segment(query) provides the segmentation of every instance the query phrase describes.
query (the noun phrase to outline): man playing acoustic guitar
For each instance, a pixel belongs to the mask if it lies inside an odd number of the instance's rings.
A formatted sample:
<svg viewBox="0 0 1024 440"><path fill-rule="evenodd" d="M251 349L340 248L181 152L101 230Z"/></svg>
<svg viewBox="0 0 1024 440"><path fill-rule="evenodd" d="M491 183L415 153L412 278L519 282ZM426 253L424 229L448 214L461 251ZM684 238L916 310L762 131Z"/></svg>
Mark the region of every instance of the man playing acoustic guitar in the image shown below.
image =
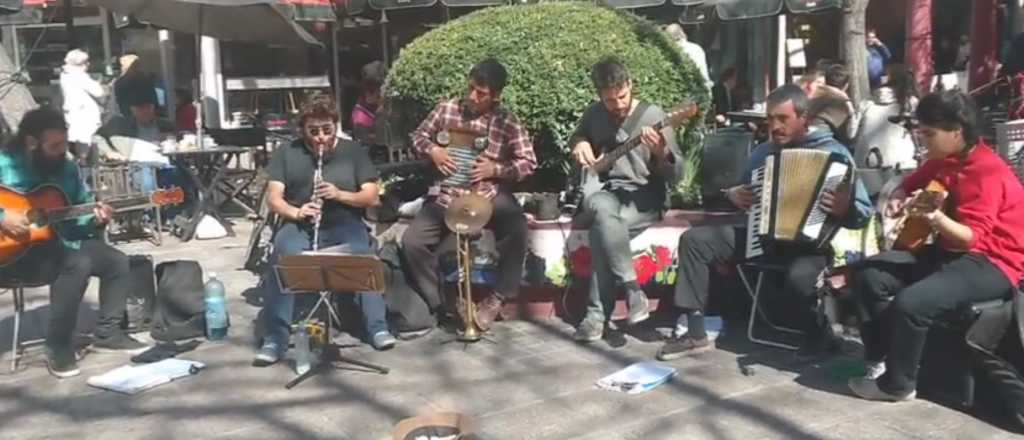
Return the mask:
<svg viewBox="0 0 1024 440"><path fill-rule="evenodd" d="M46 358L49 372L60 379L79 375L73 344L73 335L76 328L79 306L91 276L100 277L100 308L92 351L138 353L148 348L126 334L120 325L125 313L126 301L131 286L128 256L97 238L98 228L109 220L114 211L109 205L99 203L93 214L55 225L59 239L37 245L28 254L0 269L0 279L50 281L50 315L46 338ZM66 195L68 204L76 205L94 202L94 197L83 181L76 164L68 159L67 125L62 114L48 108L40 108L27 113L19 124L17 136L0 154L0 184L20 192L27 192L44 185L55 185ZM4 209L4 201L0 199L0 231L7 237L26 238L30 231L30 222L24 213L11 209Z"/></svg>
<svg viewBox="0 0 1024 440"><path fill-rule="evenodd" d="M648 299L638 284L629 243L631 238L660 219L665 204L666 184L674 185L681 173L682 157L673 129L655 130L652 126L666 118L665 112L655 105L643 102L633 96L630 75L625 66L615 58L609 57L592 66L591 77L600 99L586 110L571 141L574 159L584 168L595 166L602 154L636 136L640 136L641 143L617 159L602 179L593 179L595 192L586 196L583 205L585 215L594 219L589 231L592 265L586 316L577 328L573 339L580 342L592 342L602 338L605 324L614 309L615 293L620 288L626 292L629 309L628 323L634 324L649 318Z"/></svg>
<svg viewBox="0 0 1024 440"><path fill-rule="evenodd" d="M892 250L855 264L852 290L862 306L862 337L868 369L867 377L850 379L849 386L856 395L871 400L899 401L914 399L918 367L930 325L946 313L971 303L1010 297L1024 274L1024 188L1010 167L980 139L976 111L969 97L958 92L951 91L925 96L916 109L917 134L927 150L926 163L906 178L890 199L883 214L890 218L908 212L907 224L923 222L927 233L937 234L936 243L916 248L899 244L920 242L902 235ZM944 187L947 191L928 192L929 188Z"/></svg>

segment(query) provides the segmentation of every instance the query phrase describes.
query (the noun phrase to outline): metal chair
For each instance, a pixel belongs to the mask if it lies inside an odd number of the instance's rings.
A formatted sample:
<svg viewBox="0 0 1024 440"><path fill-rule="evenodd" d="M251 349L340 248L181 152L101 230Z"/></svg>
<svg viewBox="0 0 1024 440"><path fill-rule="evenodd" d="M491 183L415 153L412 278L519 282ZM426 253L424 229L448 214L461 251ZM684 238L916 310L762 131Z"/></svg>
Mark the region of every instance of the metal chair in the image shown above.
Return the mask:
<svg viewBox="0 0 1024 440"><path fill-rule="evenodd" d="M11 350L12 355L11 368L11 372L15 372L25 347L40 344L43 340L39 339L27 341L20 341L20 336L21 316L25 309L25 302L24 293L25 289L47 286L49 283L41 282L35 282L27 280L20 280L12 278L0 279L0 290L7 290L12 293L14 300L14 317L13 334Z"/></svg>
<svg viewBox="0 0 1024 440"><path fill-rule="evenodd" d="M750 341L758 344L795 351L799 348L789 344L757 338L754 334L754 329L758 314L768 324L770 328L776 331L792 334L803 335L802 331L774 324L761 307L760 299L761 289L766 272L785 272L788 267L781 265L764 263L755 261L746 261L736 265L736 269L748 295L752 298L752 302L747 329L747 336ZM756 284L752 287L745 272L748 267L757 271Z"/></svg>

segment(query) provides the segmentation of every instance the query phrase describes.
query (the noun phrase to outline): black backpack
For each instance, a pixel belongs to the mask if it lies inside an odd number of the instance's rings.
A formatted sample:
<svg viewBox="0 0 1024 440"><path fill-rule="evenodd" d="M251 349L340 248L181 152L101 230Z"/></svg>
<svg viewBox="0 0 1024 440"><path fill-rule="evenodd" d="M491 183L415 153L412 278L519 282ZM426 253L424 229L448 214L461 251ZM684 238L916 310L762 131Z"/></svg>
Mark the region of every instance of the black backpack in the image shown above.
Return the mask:
<svg viewBox="0 0 1024 440"><path fill-rule="evenodd" d="M199 337L205 334L205 310L203 277L202 269L196 261L184 260L162 262L155 267L158 281L156 307L154 311L151 335L154 339L161 341L171 341Z"/></svg>

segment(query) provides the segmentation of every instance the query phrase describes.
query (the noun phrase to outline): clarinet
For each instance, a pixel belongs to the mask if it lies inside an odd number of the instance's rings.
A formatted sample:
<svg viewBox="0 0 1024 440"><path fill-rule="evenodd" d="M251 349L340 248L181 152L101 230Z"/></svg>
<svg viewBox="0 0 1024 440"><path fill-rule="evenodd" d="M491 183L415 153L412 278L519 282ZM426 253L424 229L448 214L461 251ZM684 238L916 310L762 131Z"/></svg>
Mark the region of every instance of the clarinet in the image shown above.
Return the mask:
<svg viewBox="0 0 1024 440"><path fill-rule="evenodd" d="M312 250L317 252L319 245L319 235L322 215L323 199L315 195L318 187L322 181L323 155L324 153L322 145L318 150L317 167L314 176L313 188L314 194L313 201L317 202L321 209L320 213L316 214L314 217L313 237Z"/></svg>

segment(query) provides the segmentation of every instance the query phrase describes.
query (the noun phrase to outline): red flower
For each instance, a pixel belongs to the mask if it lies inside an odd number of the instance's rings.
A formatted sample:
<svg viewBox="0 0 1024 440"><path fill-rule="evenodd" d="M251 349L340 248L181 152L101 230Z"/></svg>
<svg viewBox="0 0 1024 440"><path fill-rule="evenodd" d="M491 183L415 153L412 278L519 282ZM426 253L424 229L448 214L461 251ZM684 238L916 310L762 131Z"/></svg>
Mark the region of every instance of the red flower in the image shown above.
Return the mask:
<svg viewBox="0 0 1024 440"><path fill-rule="evenodd" d="M637 281L639 285L645 285L655 276L658 271L657 263L655 261L650 255L644 254L634 260L634 266L637 276Z"/></svg>
<svg viewBox="0 0 1024 440"><path fill-rule="evenodd" d="M667 247L663 246L654 246L654 252L659 270L667 267L671 265L672 261L671 252Z"/></svg>
<svg viewBox="0 0 1024 440"><path fill-rule="evenodd" d="M591 271L592 262L590 249L586 246L581 246L570 253L570 270L573 277L581 279L589 279Z"/></svg>

